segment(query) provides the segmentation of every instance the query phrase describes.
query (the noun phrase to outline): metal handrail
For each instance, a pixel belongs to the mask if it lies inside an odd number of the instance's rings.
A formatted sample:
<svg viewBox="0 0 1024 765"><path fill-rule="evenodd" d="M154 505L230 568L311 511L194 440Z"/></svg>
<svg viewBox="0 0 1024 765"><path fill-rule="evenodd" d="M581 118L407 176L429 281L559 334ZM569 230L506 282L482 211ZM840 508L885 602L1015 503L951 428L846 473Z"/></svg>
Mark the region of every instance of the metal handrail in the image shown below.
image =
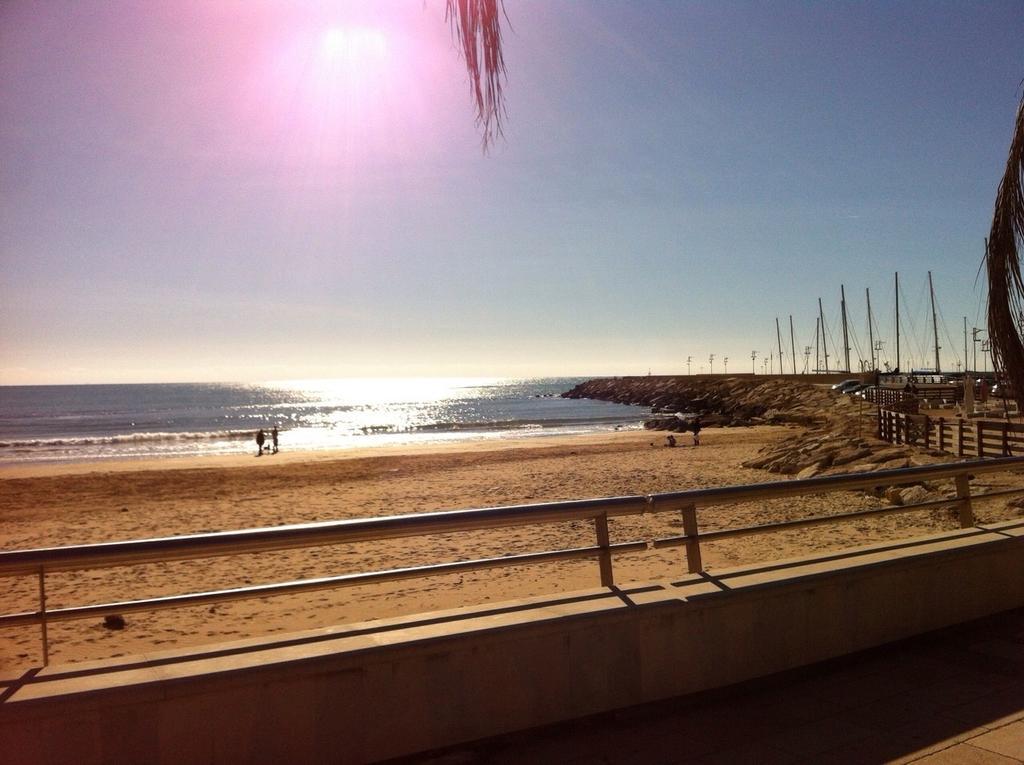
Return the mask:
<svg viewBox="0 0 1024 765"><path fill-rule="evenodd" d="M642 496L620 497L450 511L302 524L118 542L0 552L0 576L35 574L42 565L49 572L66 571L153 562L162 562L347 543L393 539L422 535L577 520L590 520L599 515L618 516L641 514L647 509L647 498Z"/></svg>
<svg viewBox="0 0 1024 765"><path fill-rule="evenodd" d="M707 507L833 491L861 489L971 474L995 472L1014 467L1024 468L1024 457L1005 458L924 466L863 473L642 495L556 502L357 519L127 541L0 552L0 576L36 574L40 566L51 572L200 558L367 541L521 525L592 519L599 515L614 517L673 511L685 506Z"/></svg>
<svg viewBox="0 0 1024 765"><path fill-rule="evenodd" d="M961 527L974 525L968 477L978 474L1024 468L1024 457L1010 457L854 474L652 494L357 519L127 541L0 552L0 576L37 576L39 581L39 610L0 616L0 626L41 625L44 663L48 662L47 623L112 613L176 607L465 571L573 559L598 558L602 586L613 585L612 554L685 545L689 572L701 571L699 539L713 539L841 521L847 518L903 512L940 505L959 507ZM45 577L47 573L281 550L287 549L579 520L593 521L597 537L595 546L405 568L103 604L46 610ZM698 532L696 508L821 493L896 485L952 477L958 490L955 498L736 528ZM648 541L610 543L608 518L681 510L686 534ZM992 492L993 497L1018 491Z"/></svg>

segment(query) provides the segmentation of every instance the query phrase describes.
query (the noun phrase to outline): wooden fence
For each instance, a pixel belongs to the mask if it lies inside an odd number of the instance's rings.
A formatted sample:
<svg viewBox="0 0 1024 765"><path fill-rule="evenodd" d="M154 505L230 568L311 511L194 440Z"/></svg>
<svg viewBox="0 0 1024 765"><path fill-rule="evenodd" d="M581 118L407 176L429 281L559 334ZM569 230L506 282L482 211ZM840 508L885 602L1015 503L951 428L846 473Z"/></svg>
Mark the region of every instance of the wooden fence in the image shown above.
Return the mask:
<svg viewBox="0 0 1024 765"><path fill-rule="evenodd" d="M866 400L879 406L888 411L915 414L919 413L919 401L918 397L902 389L874 386L864 390L864 396Z"/></svg>
<svg viewBox="0 0 1024 765"><path fill-rule="evenodd" d="M967 456L981 458L1024 456L1024 424L994 420L947 418L880 409L878 420L878 437L891 443L916 445L961 457Z"/></svg>

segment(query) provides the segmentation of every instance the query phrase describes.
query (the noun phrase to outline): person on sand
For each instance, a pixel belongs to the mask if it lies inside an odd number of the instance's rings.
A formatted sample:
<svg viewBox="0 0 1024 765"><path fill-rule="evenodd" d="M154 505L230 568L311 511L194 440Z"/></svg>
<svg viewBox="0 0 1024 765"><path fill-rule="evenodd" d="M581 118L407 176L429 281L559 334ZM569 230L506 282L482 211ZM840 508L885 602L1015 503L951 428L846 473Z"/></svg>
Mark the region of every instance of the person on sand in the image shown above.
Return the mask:
<svg viewBox="0 0 1024 765"><path fill-rule="evenodd" d="M272 449L272 453L276 454L278 451L278 429L276 424L271 431Z"/></svg>
<svg viewBox="0 0 1024 765"><path fill-rule="evenodd" d="M265 439L265 435L263 430L261 427L256 434L256 442L258 447L258 451L257 456L262 456Z"/></svg>
<svg viewBox="0 0 1024 765"><path fill-rule="evenodd" d="M666 436L666 446L671 448L676 446L676 440L674 435L670 435Z"/></svg>
<svg viewBox="0 0 1024 765"><path fill-rule="evenodd" d="M693 446L699 446L700 444L699 434L702 426L699 416L692 421L691 428L693 435Z"/></svg>

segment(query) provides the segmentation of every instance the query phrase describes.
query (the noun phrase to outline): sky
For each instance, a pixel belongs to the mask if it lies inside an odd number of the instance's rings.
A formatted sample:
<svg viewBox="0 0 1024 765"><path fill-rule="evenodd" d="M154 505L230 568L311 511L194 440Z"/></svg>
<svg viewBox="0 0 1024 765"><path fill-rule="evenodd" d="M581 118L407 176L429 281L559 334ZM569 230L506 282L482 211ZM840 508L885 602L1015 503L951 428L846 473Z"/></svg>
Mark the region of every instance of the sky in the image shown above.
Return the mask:
<svg viewBox="0 0 1024 765"><path fill-rule="evenodd" d="M964 324L983 328L985 295L979 270L1024 77L1024 4L1013 2L675 2L647 0L505 0L506 120L504 138L483 154L464 67L452 43L441 0L310 1L6 0L0 4L0 384L263 380L355 376L538 376L765 371L778 365L775 320L781 319L785 368L791 368L788 316L792 315L799 369L813 340L821 297L832 366L841 346L840 287L847 295L853 366L870 355L864 291L869 290L884 361L894 362L894 272L900 272L903 366L934 364L927 273L934 276L943 367L954 370L964 354Z"/></svg>

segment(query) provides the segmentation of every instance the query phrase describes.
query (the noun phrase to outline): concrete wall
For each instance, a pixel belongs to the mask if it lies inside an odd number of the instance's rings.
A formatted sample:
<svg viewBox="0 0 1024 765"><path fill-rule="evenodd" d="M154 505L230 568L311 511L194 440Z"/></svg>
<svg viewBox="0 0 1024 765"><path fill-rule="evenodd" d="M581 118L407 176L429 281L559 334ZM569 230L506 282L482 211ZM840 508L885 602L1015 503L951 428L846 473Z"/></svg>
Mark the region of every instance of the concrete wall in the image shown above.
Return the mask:
<svg viewBox="0 0 1024 765"><path fill-rule="evenodd" d="M801 559L758 569L736 569L609 591L605 589L330 629L290 637L277 644L238 643L201 654L154 654L134 659L48 668L11 691L0 707L0 760L19 762L366 762L715 687L836 656L1024 604L1024 521L956 532L892 548L868 548L837 559Z"/></svg>

